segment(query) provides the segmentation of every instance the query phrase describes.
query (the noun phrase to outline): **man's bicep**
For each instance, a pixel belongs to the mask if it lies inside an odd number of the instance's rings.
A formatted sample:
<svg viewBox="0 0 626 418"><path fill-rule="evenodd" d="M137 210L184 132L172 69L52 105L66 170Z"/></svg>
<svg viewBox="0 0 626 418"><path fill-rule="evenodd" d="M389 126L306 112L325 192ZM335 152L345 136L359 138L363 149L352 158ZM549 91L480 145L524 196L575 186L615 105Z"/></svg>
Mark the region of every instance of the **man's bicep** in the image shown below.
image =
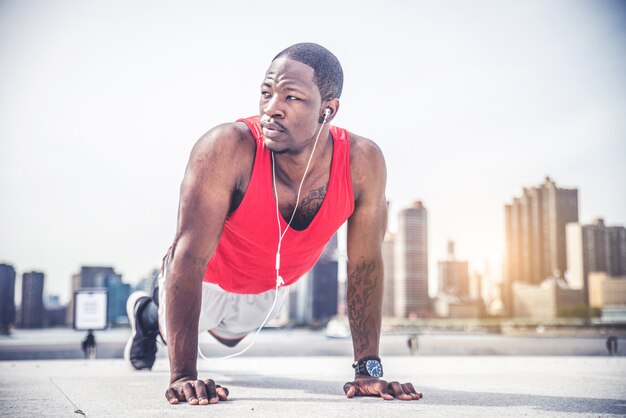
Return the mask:
<svg viewBox="0 0 626 418"><path fill-rule="evenodd" d="M357 191L355 198L355 210L348 222L348 258L365 257L369 254L380 255L381 247L387 225L387 204L385 195L386 181L386 167L381 152L376 148L371 148L370 152L366 153L367 158L362 160L364 168L358 173L360 182L356 185Z"/></svg>
<svg viewBox="0 0 626 418"><path fill-rule="evenodd" d="M383 197L379 202L371 202L370 205L357 207L355 211L348 221L348 257L351 262L358 262L368 258L380 256L382 242L386 228L387 216L387 212L386 203Z"/></svg>
<svg viewBox="0 0 626 418"><path fill-rule="evenodd" d="M183 248L188 252L192 252L195 256L208 257L215 249L219 240L228 209L229 203L229 194L218 187L211 187L197 178L189 178L190 173L187 173L181 187L177 229L175 243L178 248Z"/></svg>
<svg viewBox="0 0 626 418"><path fill-rule="evenodd" d="M178 216L178 223L175 241L175 246L196 257L209 258L216 249L229 208L236 180L236 171L232 164L224 164L229 160L228 155L229 150L219 149L220 144L210 139L203 141L204 137L193 149L180 189L180 198Z"/></svg>

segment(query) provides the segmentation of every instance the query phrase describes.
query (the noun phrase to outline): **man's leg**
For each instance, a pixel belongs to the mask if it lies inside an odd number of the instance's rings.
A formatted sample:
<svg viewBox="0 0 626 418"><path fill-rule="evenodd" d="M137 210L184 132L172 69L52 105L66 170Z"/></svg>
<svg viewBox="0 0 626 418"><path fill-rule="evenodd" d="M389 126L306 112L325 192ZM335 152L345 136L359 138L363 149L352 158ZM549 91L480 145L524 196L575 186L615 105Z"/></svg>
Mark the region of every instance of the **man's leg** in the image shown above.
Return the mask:
<svg viewBox="0 0 626 418"><path fill-rule="evenodd" d="M250 333L255 333L263 323L266 317L270 320L277 317L280 313L288 297L288 289L283 287L279 290L277 296L275 290L266 291L260 294L233 294L217 288L213 291L218 293L219 298L225 297L229 302L222 310L222 317L218 324L214 327L210 327L208 331L217 341L229 347L234 347Z"/></svg>
<svg viewBox="0 0 626 418"><path fill-rule="evenodd" d="M275 292L273 290L257 295L242 295L228 293L215 284L203 283L202 288L202 302L199 323L199 333L207 331L221 343L229 347L234 347L250 332L255 331L260 325L274 303ZM165 292L165 274L161 274L158 283L151 298L143 292L135 292L129 298L127 304L127 311L132 330L131 336L126 346L125 357L135 369L150 369L155 361L157 349L156 340L158 335L167 342L167 331L165 325L165 301L167 296ZM287 298L288 293L286 288L281 288L277 300L270 318L276 317Z"/></svg>

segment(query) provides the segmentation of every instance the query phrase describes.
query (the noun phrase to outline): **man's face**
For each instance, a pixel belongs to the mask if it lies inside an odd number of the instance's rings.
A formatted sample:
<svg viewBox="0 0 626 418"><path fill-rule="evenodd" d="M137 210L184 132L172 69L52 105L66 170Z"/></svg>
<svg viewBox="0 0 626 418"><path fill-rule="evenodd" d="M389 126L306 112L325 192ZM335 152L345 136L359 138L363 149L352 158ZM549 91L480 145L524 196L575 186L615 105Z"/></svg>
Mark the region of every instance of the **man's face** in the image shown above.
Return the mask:
<svg viewBox="0 0 626 418"><path fill-rule="evenodd" d="M317 86L314 81L314 70L306 64L287 58L279 58L272 63L267 71L261 87L261 96L259 104L261 121L265 146L272 151L279 153L298 152L313 140L319 127L319 123L321 104L321 97Z"/></svg>

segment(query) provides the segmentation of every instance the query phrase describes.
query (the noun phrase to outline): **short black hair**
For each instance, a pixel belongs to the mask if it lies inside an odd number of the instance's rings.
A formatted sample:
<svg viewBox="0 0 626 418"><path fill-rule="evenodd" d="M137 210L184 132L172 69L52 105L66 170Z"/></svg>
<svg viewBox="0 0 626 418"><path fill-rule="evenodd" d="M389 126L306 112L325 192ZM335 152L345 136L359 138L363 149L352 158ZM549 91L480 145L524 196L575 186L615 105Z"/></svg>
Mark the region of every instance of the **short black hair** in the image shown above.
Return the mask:
<svg viewBox="0 0 626 418"><path fill-rule="evenodd" d="M336 56L327 49L315 43L297 43L285 49L275 56L272 62L279 58L284 57L298 61L311 67L314 71L314 80L319 90L322 100L328 100L341 97L343 85L343 70Z"/></svg>

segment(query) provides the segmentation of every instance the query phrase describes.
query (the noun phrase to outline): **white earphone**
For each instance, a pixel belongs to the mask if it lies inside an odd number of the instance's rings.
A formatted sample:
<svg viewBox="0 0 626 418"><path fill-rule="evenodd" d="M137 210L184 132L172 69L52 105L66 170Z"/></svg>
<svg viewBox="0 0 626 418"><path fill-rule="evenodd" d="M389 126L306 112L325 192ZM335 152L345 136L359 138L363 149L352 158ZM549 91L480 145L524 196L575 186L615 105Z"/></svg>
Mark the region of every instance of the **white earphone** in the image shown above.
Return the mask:
<svg viewBox="0 0 626 418"><path fill-rule="evenodd" d="M324 112L324 117L322 123L323 124L325 124L327 122L327 118L332 114L332 109L329 107L327 107Z"/></svg>

